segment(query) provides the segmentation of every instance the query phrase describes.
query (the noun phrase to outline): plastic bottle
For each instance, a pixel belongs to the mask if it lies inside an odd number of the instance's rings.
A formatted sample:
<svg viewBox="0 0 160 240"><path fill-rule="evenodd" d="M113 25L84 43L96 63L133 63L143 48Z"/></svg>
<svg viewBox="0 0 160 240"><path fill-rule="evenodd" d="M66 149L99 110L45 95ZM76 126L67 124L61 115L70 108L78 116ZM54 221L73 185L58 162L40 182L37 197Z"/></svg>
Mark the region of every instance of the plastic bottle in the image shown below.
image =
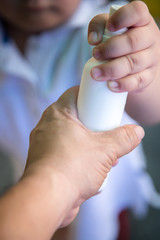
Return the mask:
<svg viewBox="0 0 160 240"><path fill-rule="evenodd" d="M89 129L93 131L104 131L113 129L119 126L121 122L124 110L127 97L127 92L119 93L114 93L108 89L106 81L97 81L93 79L90 74L91 69L95 66L104 63L99 61L92 57L85 65L82 76L79 92L77 103L78 113L79 120ZM103 37L103 42L109 38L114 35L122 33L122 31L110 32L106 29L105 29ZM111 5L110 12L109 16L111 16L117 9L121 7L120 5ZM104 188L106 180L100 188L100 192ZM123 32L127 30L125 29Z"/></svg>

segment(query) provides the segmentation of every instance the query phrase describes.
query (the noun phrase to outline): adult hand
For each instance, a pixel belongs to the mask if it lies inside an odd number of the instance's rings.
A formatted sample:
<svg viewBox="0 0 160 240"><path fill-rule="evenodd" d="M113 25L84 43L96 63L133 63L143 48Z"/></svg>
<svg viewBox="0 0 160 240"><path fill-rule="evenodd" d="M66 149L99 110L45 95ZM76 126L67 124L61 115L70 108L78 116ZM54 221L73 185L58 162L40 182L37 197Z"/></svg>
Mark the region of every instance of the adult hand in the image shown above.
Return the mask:
<svg viewBox="0 0 160 240"><path fill-rule="evenodd" d="M65 93L58 101L50 106L43 114L41 119L38 124L32 132L30 138L30 144L26 171L25 175L35 173L35 171L43 177L46 168L48 174L59 177L61 179L59 188L64 184L65 188L67 188L68 195L63 196L65 202L69 201L67 211L65 211L60 225L63 226L71 222L76 215L78 211L80 204L92 196L96 194L103 182L115 161L135 148L141 141L144 135L143 129L139 126L133 125L124 126L111 131L103 132L93 132L84 127L81 122L77 118L77 113L76 104L78 88L72 88Z"/></svg>

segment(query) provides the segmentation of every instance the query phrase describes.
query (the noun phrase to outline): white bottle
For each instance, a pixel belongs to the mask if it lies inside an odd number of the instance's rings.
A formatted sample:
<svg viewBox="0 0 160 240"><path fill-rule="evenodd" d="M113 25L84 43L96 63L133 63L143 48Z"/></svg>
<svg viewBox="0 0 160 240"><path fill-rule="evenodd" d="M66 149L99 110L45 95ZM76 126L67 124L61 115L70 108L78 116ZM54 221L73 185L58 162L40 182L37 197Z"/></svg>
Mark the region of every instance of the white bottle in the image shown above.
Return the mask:
<svg viewBox="0 0 160 240"><path fill-rule="evenodd" d="M119 126L121 122L124 109L127 97L127 92L119 93L114 93L108 89L106 81L97 81L93 79L90 74L91 69L95 66L104 63L99 61L92 57L85 65L84 70L82 76L79 92L77 103L78 112L79 120L89 129L93 131L104 131L113 129ZM103 36L103 41L107 40L107 39L116 34L122 33L122 31L113 32L115 33L110 32L106 29ZM110 9L110 16L121 6L119 5L112 5ZM100 191L105 187L105 181L100 189Z"/></svg>

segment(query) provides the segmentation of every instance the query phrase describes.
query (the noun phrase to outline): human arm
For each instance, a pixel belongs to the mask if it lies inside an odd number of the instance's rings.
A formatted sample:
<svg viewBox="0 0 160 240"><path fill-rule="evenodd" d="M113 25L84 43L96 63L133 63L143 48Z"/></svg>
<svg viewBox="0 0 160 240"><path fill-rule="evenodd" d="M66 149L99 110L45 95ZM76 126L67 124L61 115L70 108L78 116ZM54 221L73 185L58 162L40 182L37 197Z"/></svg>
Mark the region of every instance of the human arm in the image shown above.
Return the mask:
<svg viewBox="0 0 160 240"><path fill-rule="evenodd" d="M89 39L90 44L97 45L93 50L93 55L98 59L109 61L100 66L98 74L102 75L97 77L95 69L92 69L91 73L95 80L106 80L110 89L115 92L129 91L126 107L126 110L130 116L142 124L152 124L160 122L160 76L160 32L155 22L150 14L146 5L140 1L133 1L132 3L128 4L117 10L115 14L111 16L109 20L105 13L96 17L91 21L89 28L89 37L91 32L98 32L98 38L96 42L92 37L93 33ZM114 31L127 27L129 30L121 35L113 37L106 42L101 43L103 31L106 24L109 30Z"/></svg>
<svg viewBox="0 0 160 240"><path fill-rule="evenodd" d="M87 129L81 124L77 118L76 101L78 89L71 89L66 93L55 103L46 110L38 124L32 132L30 138L30 143L26 168L22 177L18 184L0 198L0 239L11 240L27 239L33 240L37 239L41 240L50 239L55 230L70 223L75 217L79 209L80 204L92 196L96 194L117 158L122 156L135 148L141 141L144 135L144 131L141 127L133 125L121 127L112 131L95 133Z"/></svg>

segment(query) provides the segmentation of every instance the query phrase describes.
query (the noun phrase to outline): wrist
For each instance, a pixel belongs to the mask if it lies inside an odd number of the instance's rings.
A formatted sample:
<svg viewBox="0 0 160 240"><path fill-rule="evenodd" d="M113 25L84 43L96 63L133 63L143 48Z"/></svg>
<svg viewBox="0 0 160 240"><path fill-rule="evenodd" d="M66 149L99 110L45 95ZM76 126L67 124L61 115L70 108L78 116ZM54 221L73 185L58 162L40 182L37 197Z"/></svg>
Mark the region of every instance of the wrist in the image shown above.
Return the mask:
<svg viewBox="0 0 160 240"><path fill-rule="evenodd" d="M78 192L73 186L73 185L65 175L60 170L54 169L50 166L47 166L47 165L43 163L46 161L40 161L32 164L27 168L22 177L22 181L29 181L31 185L35 184L35 188L37 188L44 194L46 194L48 201L47 205L51 204L50 205L50 212L52 212L53 221L54 223L55 213L55 207L57 214L58 218L58 222L57 227L59 227L62 223L64 219L70 211L74 208L78 198Z"/></svg>
<svg viewBox="0 0 160 240"><path fill-rule="evenodd" d="M55 231L61 226L68 213L73 207L74 203L74 198L72 193L71 195L71 188L69 188L68 182L64 179L63 175L55 171L43 164L37 164L33 163L31 166L26 169L20 181L4 195L1 199L0 209L1 215L0 224L1 228L0 235L0 239L24 239L50 239Z"/></svg>

